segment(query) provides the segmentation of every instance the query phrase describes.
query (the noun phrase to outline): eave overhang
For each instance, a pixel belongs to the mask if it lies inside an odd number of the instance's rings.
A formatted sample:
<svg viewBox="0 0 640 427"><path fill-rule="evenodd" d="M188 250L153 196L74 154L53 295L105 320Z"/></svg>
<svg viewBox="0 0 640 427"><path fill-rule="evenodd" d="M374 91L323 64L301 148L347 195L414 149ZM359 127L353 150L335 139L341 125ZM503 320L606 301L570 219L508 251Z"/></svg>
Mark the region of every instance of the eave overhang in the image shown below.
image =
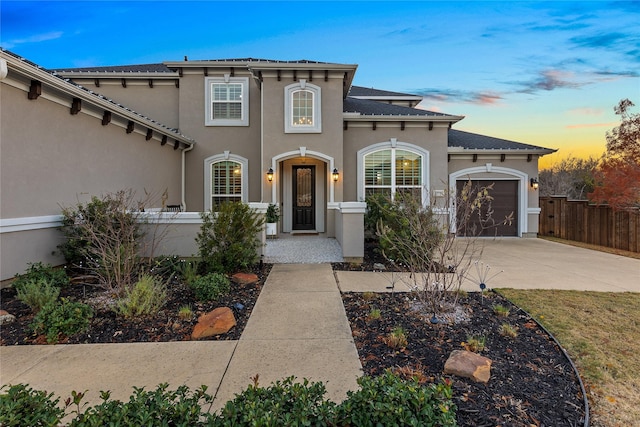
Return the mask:
<svg viewBox="0 0 640 427"><path fill-rule="evenodd" d="M179 78L179 73L174 71L168 72L147 72L125 71L119 71L115 72L109 71L60 71L56 73L66 78L72 79L101 78L115 78L138 79L152 79L156 80L167 79L167 80Z"/></svg>
<svg viewBox="0 0 640 427"><path fill-rule="evenodd" d="M34 80L40 82L43 92L49 92L58 97L68 99L71 106L73 100L80 99L83 111L91 110L94 116L102 117L106 111L111 113L110 122L119 122L130 134L131 124L137 124L147 132L151 131L159 135L166 145L166 138L170 138L179 144L177 148L184 149L194 145L194 140L180 133L175 129L169 128L151 119L121 105L97 93L71 82L67 79L43 69L19 57L0 51L0 57L7 62L9 74L4 80L16 79L27 85Z"/></svg>
<svg viewBox="0 0 640 427"><path fill-rule="evenodd" d="M349 95L351 98L378 101L419 101L423 100L423 97L419 96L405 95L407 96L359 96Z"/></svg>
<svg viewBox="0 0 640 427"><path fill-rule="evenodd" d="M495 148L480 149L476 148L472 149L461 147L448 147L447 153L453 156L458 155L481 154L493 155L498 154L533 154L541 156L554 153L558 151L558 149L549 149L540 147L538 148L523 148L519 149Z"/></svg>
<svg viewBox="0 0 640 427"><path fill-rule="evenodd" d="M399 121L422 122L438 122L455 123L463 119L466 116L444 115L366 115L355 112L343 112L343 120L357 122L377 121L381 122L388 121Z"/></svg>

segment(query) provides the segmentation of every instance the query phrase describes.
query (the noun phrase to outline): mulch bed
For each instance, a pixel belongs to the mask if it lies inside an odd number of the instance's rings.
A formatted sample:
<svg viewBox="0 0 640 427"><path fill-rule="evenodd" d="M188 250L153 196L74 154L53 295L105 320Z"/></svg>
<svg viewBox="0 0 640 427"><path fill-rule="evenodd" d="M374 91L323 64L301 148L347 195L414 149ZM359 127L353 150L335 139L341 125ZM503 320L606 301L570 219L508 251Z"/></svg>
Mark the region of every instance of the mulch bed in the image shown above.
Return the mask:
<svg viewBox="0 0 640 427"><path fill-rule="evenodd" d="M409 294L377 294L373 296L354 293L343 294L343 300L365 374L376 376L383 373L385 369L412 368L428 381L437 381L446 378L452 382L459 426L574 426L583 424L584 407L578 381L571 366L553 340L528 316L497 294L486 292L484 297L478 292L469 294L458 302L469 315L469 321L453 324L432 324ZM472 380L443 374L445 361L453 350L461 350L471 336L485 336L487 346L479 354L492 360L491 377L486 385ZM392 349L383 342L384 337L400 325L406 332L408 345L401 349ZM517 338L503 337L498 330L504 322L518 329ZM498 317L491 308L495 303L511 308L508 317ZM369 317L372 307L380 310L380 319L372 321Z"/></svg>
<svg viewBox="0 0 640 427"><path fill-rule="evenodd" d="M571 365L555 342L532 318L498 294L491 292L472 292L460 298L458 306L468 315L468 319L454 324L444 323L432 324L413 295L405 293L381 294L343 293L343 300L365 375L379 375L387 369L417 373L426 381L448 380L452 382L458 424L462 426L583 426L586 414L579 381ZM491 377L487 384L477 383L469 379L443 374L444 365L452 350L462 350L472 336L486 337L486 347L480 354L492 360ZM334 270L372 271L374 262L385 264L388 270L395 269L378 253L375 243L367 242L365 246L365 257L362 266L346 263L333 263ZM399 325L406 333L408 343L405 348L391 349L383 339ZM517 329L518 334L515 339L499 334L503 322ZM498 317L493 310L493 305L501 305L510 309L507 317ZM371 309L380 310L380 319L370 319Z"/></svg>
<svg viewBox="0 0 640 427"><path fill-rule="evenodd" d="M263 264L262 268L256 267L253 272L257 274L260 279L258 283L245 285L241 284L232 284L232 292L214 302L201 303L197 301L191 289L182 282L174 280L169 288L168 302L157 315L131 319L117 316L115 312L104 303L110 300L105 292L90 285L76 284L67 286L62 289L60 296L75 301L81 301L90 304L95 312L89 330L65 339L60 342L68 344L89 343L165 342L190 340L190 336L199 316L218 307L228 307L232 309L237 323L228 333L204 339L205 340L236 340L240 337L271 268L271 264ZM34 317L28 306L16 299L14 288L5 288L0 291L0 307L16 317L14 322L0 326L0 345L46 344L44 337L33 335L28 328ZM178 316L178 312L182 306L190 306L193 312L192 319L181 320Z"/></svg>

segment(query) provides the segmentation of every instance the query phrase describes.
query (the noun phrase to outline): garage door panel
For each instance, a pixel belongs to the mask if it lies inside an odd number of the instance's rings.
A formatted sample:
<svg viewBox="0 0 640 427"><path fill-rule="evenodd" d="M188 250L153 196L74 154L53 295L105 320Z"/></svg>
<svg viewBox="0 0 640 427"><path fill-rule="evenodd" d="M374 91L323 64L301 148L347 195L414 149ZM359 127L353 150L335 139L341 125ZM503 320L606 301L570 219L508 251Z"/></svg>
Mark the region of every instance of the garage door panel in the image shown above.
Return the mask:
<svg viewBox="0 0 640 427"><path fill-rule="evenodd" d="M471 180L472 189L476 189L492 186L489 190L489 194L493 199L488 205L483 207L480 218L476 215L460 230L460 234L470 230L477 230L472 234L483 236L518 236L518 196L519 182L515 180L492 181L488 180ZM467 182L462 180L456 182L458 194L460 193ZM503 223L507 217L510 219L507 223ZM477 191L472 192L474 195Z"/></svg>

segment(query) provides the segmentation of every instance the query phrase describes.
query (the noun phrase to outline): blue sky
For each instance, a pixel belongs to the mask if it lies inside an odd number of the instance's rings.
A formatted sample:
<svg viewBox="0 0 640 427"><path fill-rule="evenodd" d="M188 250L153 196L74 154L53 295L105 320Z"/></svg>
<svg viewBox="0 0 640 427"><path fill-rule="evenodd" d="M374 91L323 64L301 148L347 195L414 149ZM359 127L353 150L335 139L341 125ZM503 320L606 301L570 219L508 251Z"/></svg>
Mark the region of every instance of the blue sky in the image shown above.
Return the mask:
<svg viewBox="0 0 640 427"><path fill-rule="evenodd" d="M605 150L605 132L620 123L612 108L625 97L639 105L632 112L640 111L640 1L603 2L599 1L534 2L508 1L420 1L398 2L376 1L261 1L257 2L171 1L48 1L34 2L1 0L0 45L44 67L54 68L152 63L167 60L238 58L248 57L288 60L307 59L360 65L353 84L424 95L423 108L467 116L455 128L560 149L559 153L548 157L543 165L568 155L599 155Z"/></svg>

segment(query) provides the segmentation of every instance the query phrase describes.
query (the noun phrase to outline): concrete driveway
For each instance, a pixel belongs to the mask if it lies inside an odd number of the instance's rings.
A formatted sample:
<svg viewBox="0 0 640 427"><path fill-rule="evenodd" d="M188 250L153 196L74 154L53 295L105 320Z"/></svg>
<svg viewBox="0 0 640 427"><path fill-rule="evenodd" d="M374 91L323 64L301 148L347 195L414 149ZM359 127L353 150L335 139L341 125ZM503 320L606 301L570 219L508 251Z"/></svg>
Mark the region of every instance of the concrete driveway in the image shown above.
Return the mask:
<svg viewBox="0 0 640 427"><path fill-rule="evenodd" d="M580 290L616 292L640 292L640 260L572 246L535 238L502 238L494 239L486 238L477 241L477 247L481 252L478 266L481 270L490 267L486 283L489 288ZM401 275L386 273L337 272L336 276L341 290L358 292L369 291L385 291L391 280L396 280L396 291L408 290L402 284ZM473 291L479 290L478 284L468 281L463 286L464 290ZM473 267L470 276L478 276ZM464 240L459 240L458 244L464 244Z"/></svg>

